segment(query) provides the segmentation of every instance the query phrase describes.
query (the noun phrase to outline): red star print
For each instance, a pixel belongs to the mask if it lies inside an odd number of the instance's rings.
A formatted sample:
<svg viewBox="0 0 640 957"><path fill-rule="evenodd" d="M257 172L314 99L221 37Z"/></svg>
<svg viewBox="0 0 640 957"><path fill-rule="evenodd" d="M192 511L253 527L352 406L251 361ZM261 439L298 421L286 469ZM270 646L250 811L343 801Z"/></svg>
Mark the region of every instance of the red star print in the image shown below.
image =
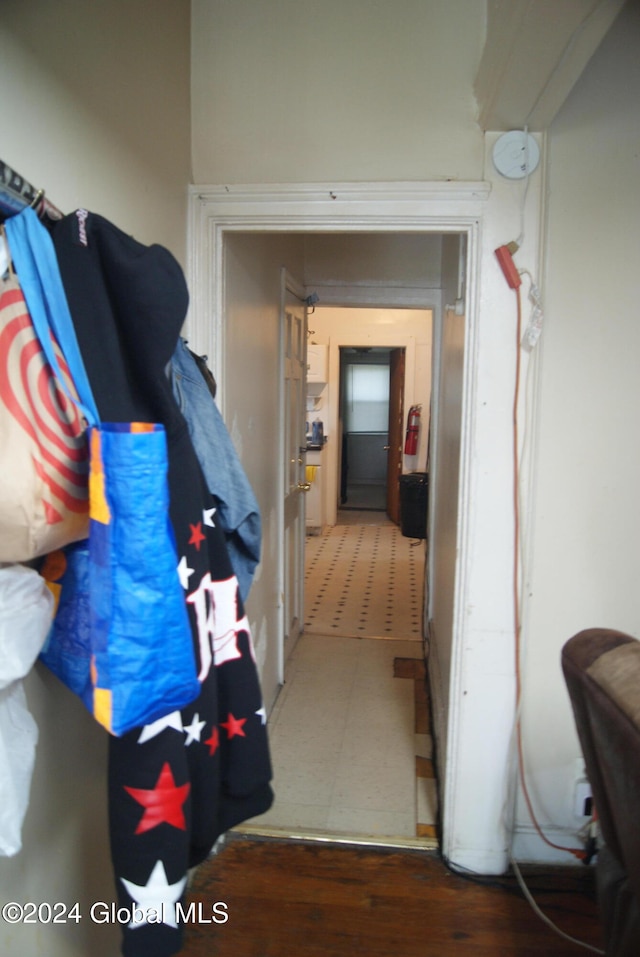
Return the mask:
<svg viewBox="0 0 640 957"><path fill-rule="evenodd" d="M141 805L146 809L134 833L139 834L147 831L163 823L167 823L179 829L186 830L186 823L182 806L187 799L190 789L189 783L177 787L169 763L165 761L154 789L147 789L133 788L125 786L124 789Z"/></svg>
<svg viewBox="0 0 640 957"><path fill-rule="evenodd" d="M214 727L210 738L203 743L209 745L210 757L215 753L219 746L219 732L217 727Z"/></svg>
<svg viewBox="0 0 640 957"><path fill-rule="evenodd" d="M199 522L195 525L190 524L191 534L188 544L192 544L195 545L197 551L199 551L201 542L206 539L206 535L202 531L202 522Z"/></svg>
<svg viewBox="0 0 640 957"><path fill-rule="evenodd" d="M221 722L221 726L227 729L229 739L238 736L247 737L242 727L246 722L247 718L236 719L230 711L226 722Z"/></svg>

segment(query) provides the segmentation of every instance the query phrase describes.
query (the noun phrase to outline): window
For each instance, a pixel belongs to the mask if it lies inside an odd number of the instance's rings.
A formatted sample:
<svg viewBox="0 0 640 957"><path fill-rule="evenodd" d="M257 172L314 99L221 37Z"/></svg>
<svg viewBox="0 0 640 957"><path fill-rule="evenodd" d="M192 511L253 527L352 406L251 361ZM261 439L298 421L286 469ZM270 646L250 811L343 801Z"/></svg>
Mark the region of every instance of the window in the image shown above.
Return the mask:
<svg viewBox="0 0 640 957"><path fill-rule="evenodd" d="M347 365L345 380L344 425L346 432L388 432L389 372L389 365L357 363Z"/></svg>

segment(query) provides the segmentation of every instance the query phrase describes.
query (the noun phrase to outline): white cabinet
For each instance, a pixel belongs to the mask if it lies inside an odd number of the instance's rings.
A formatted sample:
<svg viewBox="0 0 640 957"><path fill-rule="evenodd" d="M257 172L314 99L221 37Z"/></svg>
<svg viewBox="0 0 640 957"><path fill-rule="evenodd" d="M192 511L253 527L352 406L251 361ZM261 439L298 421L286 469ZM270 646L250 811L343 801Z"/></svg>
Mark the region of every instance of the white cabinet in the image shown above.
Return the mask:
<svg viewBox="0 0 640 957"><path fill-rule="evenodd" d="M318 395L324 388L328 381L328 346L325 344L309 344L307 350L307 390L309 395Z"/></svg>

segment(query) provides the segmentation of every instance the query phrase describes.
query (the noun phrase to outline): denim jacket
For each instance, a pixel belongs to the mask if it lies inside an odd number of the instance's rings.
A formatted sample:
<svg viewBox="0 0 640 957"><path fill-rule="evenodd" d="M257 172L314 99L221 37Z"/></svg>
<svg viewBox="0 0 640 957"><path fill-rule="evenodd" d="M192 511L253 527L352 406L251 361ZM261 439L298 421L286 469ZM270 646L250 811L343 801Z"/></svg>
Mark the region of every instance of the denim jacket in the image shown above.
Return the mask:
<svg viewBox="0 0 640 957"><path fill-rule="evenodd" d="M243 603L249 591L255 569L260 559L261 537L261 521L259 507L212 394L185 340L180 338L168 369L174 395L188 426L191 439L209 489L218 504L216 515L225 533L230 560L238 581Z"/></svg>

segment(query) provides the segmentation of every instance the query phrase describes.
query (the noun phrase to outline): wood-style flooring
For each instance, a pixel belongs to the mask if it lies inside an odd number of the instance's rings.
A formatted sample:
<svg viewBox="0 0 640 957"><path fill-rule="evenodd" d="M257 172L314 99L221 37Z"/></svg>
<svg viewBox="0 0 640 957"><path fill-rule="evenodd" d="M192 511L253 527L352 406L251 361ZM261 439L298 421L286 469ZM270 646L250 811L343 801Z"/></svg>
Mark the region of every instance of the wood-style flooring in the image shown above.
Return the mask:
<svg viewBox="0 0 640 957"><path fill-rule="evenodd" d="M202 913L210 915L214 902L225 902L228 921L221 925L190 923L187 928L182 957L419 957L572 957L590 952L556 934L535 914L511 876L472 880L452 873L434 852L399 851L343 845L234 837L196 872L189 899L202 904ZM600 949L602 945L595 897L593 868L531 869L524 873L537 904L564 932Z"/></svg>

